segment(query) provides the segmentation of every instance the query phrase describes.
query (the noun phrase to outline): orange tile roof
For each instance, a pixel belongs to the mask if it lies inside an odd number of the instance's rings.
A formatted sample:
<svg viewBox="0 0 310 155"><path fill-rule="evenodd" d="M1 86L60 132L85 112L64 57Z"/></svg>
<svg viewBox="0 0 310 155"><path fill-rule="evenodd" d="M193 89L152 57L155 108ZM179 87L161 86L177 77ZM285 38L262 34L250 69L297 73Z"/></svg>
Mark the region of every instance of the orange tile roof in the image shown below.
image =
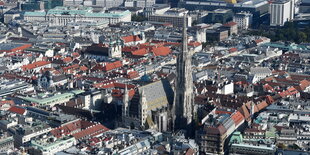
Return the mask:
<svg viewBox="0 0 310 155"><path fill-rule="evenodd" d="M230 48L229 51L231 53L238 51L238 49L236 48Z"/></svg>
<svg viewBox="0 0 310 155"><path fill-rule="evenodd" d="M49 64L52 62L46 61L36 61L38 62L34 62L34 63L22 66L23 71L25 71L30 70L35 68L44 66Z"/></svg>
<svg viewBox="0 0 310 155"><path fill-rule="evenodd" d="M231 115L231 119L234 121L235 125L236 126L240 124L244 119L244 116L238 111L235 112Z"/></svg>
<svg viewBox="0 0 310 155"><path fill-rule="evenodd" d="M250 114L248 109L247 108L245 104L240 107L242 108L239 108L239 112L243 115L246 120L248 120L250 118Z"/></svg>
<svg viewBox="0 0 310 155"><path fill-rule="evenodd" d="M122 37L123 41L126 43L137 41L141 41L141 39L139 37L139 36L130 35L132 36L128 36Z"/></svg>
<svg viewBox="0 0 310 155"><path fill-rule="evenodd" d="M127 78L131 79L139 77L139 73L136 71L132 71L128 73L127 74Z"/></svg>
<svg viewBox="0 0 310 155"><path fill-rule="evenodd" d="M263 101L258 104L257 105L259 111L260 111L266 108L268 105L266 101Z"/></svg>
<svg viewBox="0 0 310 155"><path fill-rule="evenodd" d="M301 82L300 80L300 86L302 90L304 90L308 87L310 86L310 81L306 80L302 80Z"/></svg>
<svg viewBox="0 0 310 155"><path fill-rule="evenodd" d="M80 68L79 67L79 65L77 64L75 64L70 66L64 67L63 66L63 70L76 69Z"/></svg>
<svg viewBox="0 0 310 155"><path fill-rule="evenodd" d="M144 56L148 53L146 49L144 48L130 52L133 54L131 55Z"/></svg>
<svg viewBox="0 0 310 155"><path fill-rule="evenodd" d="M169 47L159 46L161 47L154 47L153 46L152 51L155 56L166 56L171 53L171 51Z"/></svg>
<svg viewBox="0 0 310 155"><path fill-rule="evenodd" d="M62 60L67 63L72 61L72 58L71 57L67 57Z"/></svg>
<svg viewBox="0 0 310 155"><path fill-rule="evenodd" d="M266 84L262 87L266 90L264 91L269 91L274 92L275 91L273 87L272 87L268 84Z"/></svg>
<svg viewBox="0 0 310 155"><path fill-rule="evenodd" d="M72 53L73 58L74 57L78 57L80 54L77 52L73 52L75 53Z"/></svg>
<svg viewBox="0 0 310 155"><path fill-rule="evenodd" d="M0 104L6 104L15 105L15 102L12 100L3 100L5 101L0 101Z"/></svg>
<svg viewBox="0 0 310 155"><path fill-rule="evenodd" d="M195 41L193 41L187 44L190 46L192 46L197 47L203 44L200 44L202 43Z"/></svg>
<svg viewBox="0 0 310 155"><path fill-rule="evenodd" d="M105 71L109 71L114 69L119 68L123 66L121 61L116 61L111 63L105 64L107 65L103 67L104 72Z"/></svg>
<svg viewBox="0 0 310 155"><path fill-rule="evenodd" d="M89 69L85 66L81 66L80 69L81 71L85 71Z"/></svg>

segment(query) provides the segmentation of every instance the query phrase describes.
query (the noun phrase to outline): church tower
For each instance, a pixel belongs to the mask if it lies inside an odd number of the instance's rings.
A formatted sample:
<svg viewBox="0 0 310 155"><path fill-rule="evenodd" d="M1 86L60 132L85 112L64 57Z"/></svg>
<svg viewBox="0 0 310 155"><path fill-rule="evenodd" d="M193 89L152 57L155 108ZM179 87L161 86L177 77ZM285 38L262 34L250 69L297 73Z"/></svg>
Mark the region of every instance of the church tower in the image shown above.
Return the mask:
<svg viewBox="0 0 310 155"><path fill-rule="evenodd" d="M110 58L121 58L122 56L122 44L120 38L119 40L119 36L115 42L114 39L110 39L109 48L109 53L108 53Z"/></svg>
<svg viewBox="0 0 310 155"><path fill-rule="evenodd" d="M191 135L193 126L192 127L193 117L193 110L194 106L193 103L194 99L193 94L193 87L192 70L191 59L192 55L192 51L188 50L187 27L187 18L185 13L184 17L183 30L183 37L182 50L178 56L177 59L177 70L176 74L177 74L175 90L174 117L174 131L182 129L187 131L187 135Z"/></svg>
<svg viewBox="0 0 310 155"><path fill-rule="evenodd" d="M129 105L128 106L129 102L129 97L128 93L127 84L125 84L125 87L123 100L122 115L124 119L125 121L125 119L128 115L128 111L129 107L128 109Z"/></svg>

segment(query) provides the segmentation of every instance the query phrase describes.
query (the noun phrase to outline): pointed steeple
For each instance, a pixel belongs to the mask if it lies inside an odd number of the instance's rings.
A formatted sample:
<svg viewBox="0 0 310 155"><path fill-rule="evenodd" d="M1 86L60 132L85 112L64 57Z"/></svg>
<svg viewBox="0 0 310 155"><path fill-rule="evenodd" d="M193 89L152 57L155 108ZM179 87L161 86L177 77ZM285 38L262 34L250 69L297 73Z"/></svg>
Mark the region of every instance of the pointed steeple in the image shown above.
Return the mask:
<svg viewBox="0 0 310 155"><path fill-rule="evenodd" d="M180 53L177 58L177 71L175 95L174 112L174 129L176 130L183 129L187 131L188 131L188 136L192 135L191 132L192 134L193 110L194 107L193 102L194 97L192 76L191 53L188 49L187 24L187 16L188 15L184 14L183 21L182 44L182 51L180 51Z"/></svg>
<svg viewBox="0 0 310 155"><path fill-rule="evenodd" d="M188 45L187 30L187 17L186 12L183 17L183 23L182 38L182 43L183 41L182 45L182 49L183 53L188 51L188 47L187 43Z"/></svg>
<svg viewBox="0 0 310 155"><path fill-rule="evenodd" d="M123 117L128 116L128 106L129 102L128 104L129 100L129 97L127 88L127 84L125 84L125 87L123 99Z"/></svg>
<svg viewBox="0 0 310 155"><path fill-rule="evenodd" d="M140 104L141 110L140 108L141 112L140 110L141 114L141 119L140 117L141 121L141 127L143 128L145 127L145 123L147 118L147 111L148 105L147 107L147 102L145 94L143 87L140 93Z"/></svg>

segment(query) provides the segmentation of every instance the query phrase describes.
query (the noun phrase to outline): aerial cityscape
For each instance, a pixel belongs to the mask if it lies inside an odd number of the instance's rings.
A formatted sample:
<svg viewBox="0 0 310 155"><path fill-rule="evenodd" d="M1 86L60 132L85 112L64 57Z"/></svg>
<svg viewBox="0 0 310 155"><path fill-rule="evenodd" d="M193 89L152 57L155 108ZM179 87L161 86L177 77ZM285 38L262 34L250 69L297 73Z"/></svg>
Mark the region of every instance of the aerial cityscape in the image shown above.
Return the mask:
<svg viewBox="0 0 310 155"><path fill-rule="evenodd" d="M310 155L310 0L0 0L0 154L9 155L242 155Z"/></svg>

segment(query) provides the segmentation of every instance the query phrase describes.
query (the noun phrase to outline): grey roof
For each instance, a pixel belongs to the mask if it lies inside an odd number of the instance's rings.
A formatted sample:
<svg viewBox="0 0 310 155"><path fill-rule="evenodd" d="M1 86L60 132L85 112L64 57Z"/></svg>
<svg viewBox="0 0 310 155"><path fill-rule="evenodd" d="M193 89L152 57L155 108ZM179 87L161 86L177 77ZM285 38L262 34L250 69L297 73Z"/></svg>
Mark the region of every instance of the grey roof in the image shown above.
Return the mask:
<svg viewBox="0 0 310 155"><path fill-rule="evenodd" d="M169 81L165 80L161 80L142 86L139 90L140 95L142 91L143 90L148 106L148 110L155 110L164 106L167 106L167 104L172 104L173 100L173 94L174 94L170 84Z"/></svg>
<svg viewBox="0 0 310 155"><path fill-rule="evenodd" d="M53 76L52 78L54 82L57 82L67 79L66 75L62 74L58 76Z"/></svg>
<svg viewBox="0 0 310 155"><path fill-rule="evenodd" d="M5 71L9 69L5 66L0 66L0 71Z"/></svg>
<svg viewBox="0 0 310 155"><path fill-rule="evenodd" d="M272 72L269 68L265 67L254 67L256 68L251 68L250 71L251 74L263 74L261 73L267 74L271 74Z"/></svg>
<svg viewBox="0 0 310 155"><path fill-rule="evenodd" d="M9 50L25 45L23 44L8 43L0 43L0 49L3 50Z"/></svg>

